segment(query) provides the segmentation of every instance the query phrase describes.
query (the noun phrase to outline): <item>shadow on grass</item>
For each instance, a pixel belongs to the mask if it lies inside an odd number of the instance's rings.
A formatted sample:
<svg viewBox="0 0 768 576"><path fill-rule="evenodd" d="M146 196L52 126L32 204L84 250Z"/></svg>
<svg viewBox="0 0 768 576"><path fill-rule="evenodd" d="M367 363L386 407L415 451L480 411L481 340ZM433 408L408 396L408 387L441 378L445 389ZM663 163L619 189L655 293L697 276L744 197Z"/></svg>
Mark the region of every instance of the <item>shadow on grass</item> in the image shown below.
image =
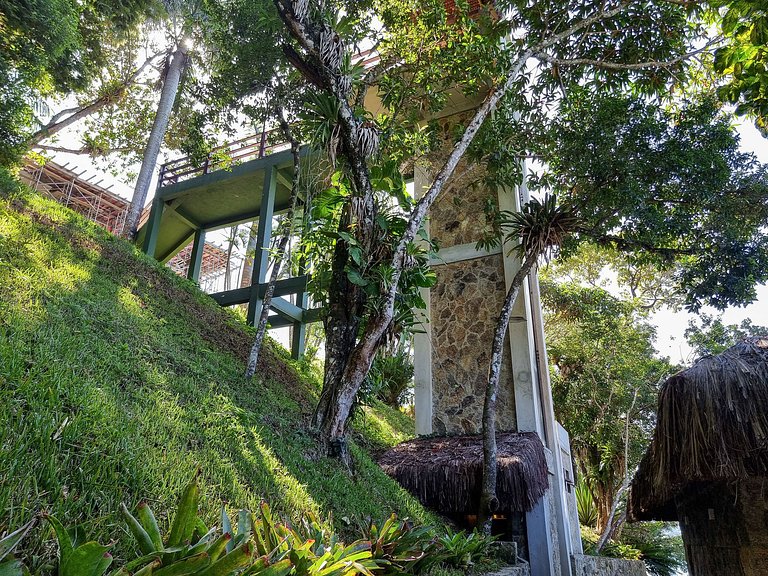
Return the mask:
<svg viewBox="0 0 768 576"><path fill-rule="evenodd" d="M164 523L182 488L198 467L202 470L203 514L209 522L215 521L222 500L234 507L255 508L263 497L276 511L294 520L312 511L347 535L360 517L384 517L392 512L431 523L436 520L380 471L364 450L354 448L359 473L351 479L335 462L319 456L306 424L316 393L273 343L263 353L258 376L252 383L243 378L245 360L252 333L191 284L72 212L39 197L21 195L10 204L0 196L0 418L5 424L0 433L0 532L22 524L36 510L48 510L68 525L82 524L88 536L105 542L115 538L115 556L130 557L134 553L117 514L119 503L135 504L140 498L148 499ZM401 420L381 409L368 413L362 435L378 447L404 438ZM52 549L44 543L51 534L38 534L27 542L27 555L38 565L51 557Z"/></svg>

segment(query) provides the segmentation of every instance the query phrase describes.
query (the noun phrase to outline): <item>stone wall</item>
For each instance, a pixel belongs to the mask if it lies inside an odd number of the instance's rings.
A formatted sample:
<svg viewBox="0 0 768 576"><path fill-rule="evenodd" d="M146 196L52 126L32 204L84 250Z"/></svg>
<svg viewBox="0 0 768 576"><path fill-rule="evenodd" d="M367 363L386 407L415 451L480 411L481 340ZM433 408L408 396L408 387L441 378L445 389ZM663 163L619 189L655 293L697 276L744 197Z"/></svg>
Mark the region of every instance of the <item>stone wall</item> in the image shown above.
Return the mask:
<svg viewBox="0 0 768 576"><path fill-rule="evenodd" d="M440 435L481 433L484 395L492 341L497 317L505 296L505 283L502 256L496 255L436 266L437 282L431 291L431 318L433 401L433 432ZM516 425L512 369L509 354L505 354L497 403L497 425L499 431L516 431Z"/></svg>
<svg viewBox="0 0 768 576"><path fill-rule="evenodd" d="M494 329L506 292L503 257L497 254L437 265L433 268L437 275L437 284L431 289L432 401L432 431L437 435L476 434L481 432L484 394ZM484 185L485 166L468 163L464 158L459 164L447 187L430 210L429 223L430 235L443 249L462 245L470 251L483 236L486 224L485 207L488 202L496 200L497 192ZM497 407L497 425L499 431L517 431L511 361L507 352L503 363ZM429 159L433 167L440 165L452 148L455 127L464 123L470 113L466 112L439 120L445 145Z"/></svg>
<svg viewBox="0 0 768 576"><path fill-rule="evenodd" d="M647 576L645 565L642 561L626 560L617 559L584 555L575 555L572 557L573 567L573 576Z"/></svg>

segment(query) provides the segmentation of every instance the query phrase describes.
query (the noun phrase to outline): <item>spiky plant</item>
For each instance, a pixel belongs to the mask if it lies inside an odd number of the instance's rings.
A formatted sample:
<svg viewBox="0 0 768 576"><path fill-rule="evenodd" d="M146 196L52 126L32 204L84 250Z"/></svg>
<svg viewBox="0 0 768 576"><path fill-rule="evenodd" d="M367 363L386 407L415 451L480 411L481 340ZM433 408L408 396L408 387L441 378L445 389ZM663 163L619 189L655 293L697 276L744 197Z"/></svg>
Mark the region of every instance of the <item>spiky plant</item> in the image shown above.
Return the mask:
<svg viewBox="0 0 768 576"><path fill-rule="evenodd" d="M524 258L532 255L541 256L548 260L568 236L574 232L579 222L579 218L574 210L564 205L558 205L556 195L546 194L543 201L533 198L526 203L520 212L508 213L504 219L503 225L507 230L507 237L511 239L516 238L519 242L517 249Z"/></svg>
<svg viewBox="0 0 768 576"><path fill-rule="evenodd" d="M308 13L309 4L309 0L292 0L292 9L295 17L300 23L306 20Z"/></svg>
<svg viewBox="0 0 768 576"><path fill-rule="evenodd" d="M597 525L598 519L598 511L589 488L584 480L580 479L575 488L575 492L577 507L579 524L593 528Z"/></svg>
<svg viewBox="0 0 768 576"><path fill-rule="evenodd" d="M360 127L358 133L358 147L360 152L364 157L369 158L377 155L379 150L380 136L378 128L372 121L365 121Z"/></svg>
<svg viewBox="0 0 768 576"><path fill-rule="evenodd" d="M22 576L26 573L28 573L22 563L14 557L13 552L26 535L37 523L36 517L20 528L8 534L0 539L0 575L7 576Z"/></svg>
<svg viewBox="0 0 768 576"><path fill-rule="evenodd" d="M320 58L323 64L331 70L336 71L341 67L345 51L343 41L336 31L327 26L320 32L319 39L319 46Z"/></svg>

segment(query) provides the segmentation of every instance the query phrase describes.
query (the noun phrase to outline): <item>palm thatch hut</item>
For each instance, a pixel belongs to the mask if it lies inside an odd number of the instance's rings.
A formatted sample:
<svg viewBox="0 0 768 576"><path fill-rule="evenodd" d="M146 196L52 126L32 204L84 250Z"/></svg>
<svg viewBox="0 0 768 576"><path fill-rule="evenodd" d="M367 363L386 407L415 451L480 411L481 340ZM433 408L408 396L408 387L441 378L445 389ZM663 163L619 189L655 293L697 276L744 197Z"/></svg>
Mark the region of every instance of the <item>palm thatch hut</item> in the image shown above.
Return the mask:
<svg viewBox="0 0 768 576"><path fill-rule="evenodd" d="M401 444L387 451L378 461L384 471L425 505L467 526L472 526L478 509L481 491L483 458L482 436L476 435L419 438ZM535 432L503 433L497 435L498 462L497 493L499 504L494 523L496 532L512 541L515 531L508 527L513 518L520 519L543 497L549 486L547 461L543 445Z"/></svg>
<svg viewBox="0 0 768 576"><path fill-rule="evenodd" d="M690 573L694 576L746 575L768 574L768 404L768 338L750 338L716 356L705 357L690 368L671 377L662 387L659 398L657 427L650 446L632 483L629 506L630 520L679 520L682 531Z"/></svg>

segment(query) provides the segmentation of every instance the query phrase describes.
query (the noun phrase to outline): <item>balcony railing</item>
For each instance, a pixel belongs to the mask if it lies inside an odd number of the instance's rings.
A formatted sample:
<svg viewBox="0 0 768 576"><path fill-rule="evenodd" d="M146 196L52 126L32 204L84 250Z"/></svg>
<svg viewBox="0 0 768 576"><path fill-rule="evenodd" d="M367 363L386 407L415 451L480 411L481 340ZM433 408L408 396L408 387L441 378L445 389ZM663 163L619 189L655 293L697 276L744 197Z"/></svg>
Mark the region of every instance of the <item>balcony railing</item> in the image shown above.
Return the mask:
<svg viewBox="0 0 768 576"><path fill-rule="evenodd" d="M284 141L278 129L259 133L213 148L207 155L203 162L197 162L190 157L186 157L174 160L162 165L160 170L159 181L159 187L171 185L176 183L259 158L290 148L290 144Z"/></svg>

